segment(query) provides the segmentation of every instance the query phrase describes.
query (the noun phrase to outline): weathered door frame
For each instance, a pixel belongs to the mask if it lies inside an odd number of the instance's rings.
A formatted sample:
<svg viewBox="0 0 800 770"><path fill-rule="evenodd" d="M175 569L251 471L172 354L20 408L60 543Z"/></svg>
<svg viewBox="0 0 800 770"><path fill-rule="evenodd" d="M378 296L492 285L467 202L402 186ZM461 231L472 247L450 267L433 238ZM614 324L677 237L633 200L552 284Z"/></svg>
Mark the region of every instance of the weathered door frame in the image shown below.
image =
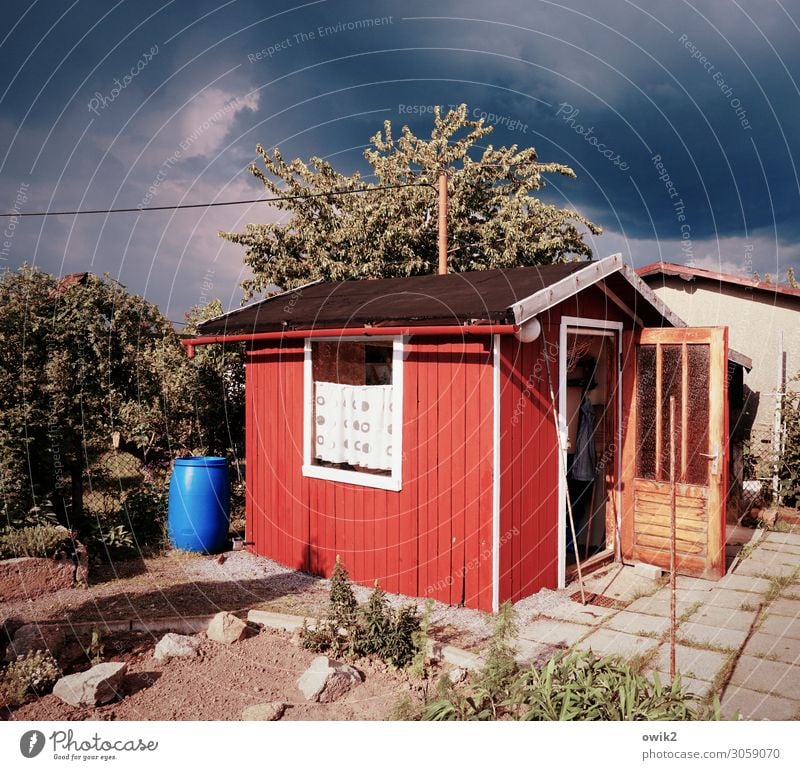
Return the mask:
<svg viewBox="0 0 800 770"><path fill-rule="evenodd" d="M559 369L558 421L560 438L559 443L558 506L558 588L564 588L566 584L567 514L566 498L567 492L566 474L567 460L567 442L568 432L566 415L567 409L567 394L566 385L567 375L566 346L568 333L579 333L612 337L616 342L616 361L612 363L616 371L616 386L614 390L617 400L615 412L616 429L615 474L617 481L615 508L615 558L620 559L620 540L621 514L619 503L621 492L621 455L620 449L622 438L622 376L621 363L622 339L624 324L617 321L567 316L562 316L560 328L558 365Z"/></svg>

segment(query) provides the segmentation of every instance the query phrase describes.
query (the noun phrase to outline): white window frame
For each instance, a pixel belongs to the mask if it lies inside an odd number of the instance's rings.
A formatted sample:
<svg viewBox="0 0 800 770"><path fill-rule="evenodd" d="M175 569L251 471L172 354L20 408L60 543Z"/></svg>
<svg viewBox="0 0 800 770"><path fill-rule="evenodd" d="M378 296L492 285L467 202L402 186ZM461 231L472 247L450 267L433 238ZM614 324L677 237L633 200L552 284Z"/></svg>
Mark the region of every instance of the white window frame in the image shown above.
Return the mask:
<svg viewBox="0 0 800 770"><path fill-rule="evenodd" d="M338 336L329 338L321 337L307 338L304 345L303 444L303 455L302 476L392 491L400 491L402 487L403 431L403 380L404 338L396 336L357 336L344 338ZM314 342L325 341L369 342L382 341L391 341L393 346L392 355L393 418L392 425L393 449L392 466L390 475L380 475L314 465L313 442L314 429L313 422L313 381L312 348Z"/></svg>

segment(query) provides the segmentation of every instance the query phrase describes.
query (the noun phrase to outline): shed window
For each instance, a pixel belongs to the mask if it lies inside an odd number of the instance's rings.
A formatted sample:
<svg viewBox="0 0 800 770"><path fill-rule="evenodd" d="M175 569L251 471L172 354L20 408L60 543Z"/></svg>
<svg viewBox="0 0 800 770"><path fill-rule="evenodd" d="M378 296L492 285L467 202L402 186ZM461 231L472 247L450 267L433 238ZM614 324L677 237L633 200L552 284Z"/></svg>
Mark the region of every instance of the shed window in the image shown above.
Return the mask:
<svg viewBox="0 0 800 770"><path fill-rule="evenodd" d="M306 346L306 453L304 467L304 475L388 489L400 489L399 441L402 431L402 344L392 339L370 339L339 341L309 341Z"/></svg>

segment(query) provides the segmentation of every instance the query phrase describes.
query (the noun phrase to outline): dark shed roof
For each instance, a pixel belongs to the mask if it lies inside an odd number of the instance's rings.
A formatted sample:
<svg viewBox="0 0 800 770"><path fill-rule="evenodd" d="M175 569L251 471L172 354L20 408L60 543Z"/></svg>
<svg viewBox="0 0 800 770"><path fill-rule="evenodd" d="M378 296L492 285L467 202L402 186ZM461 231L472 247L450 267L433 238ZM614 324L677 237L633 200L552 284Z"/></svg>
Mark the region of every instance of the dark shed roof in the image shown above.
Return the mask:
<svg viewBox="0 0 800 770"><path fill-rule="evenodd" d="M391 322L453 324L475 320L495 323L515 321L510 306L587 267L587 261L561 264L398 278L316 283L269 298L200 324L199 333L206 335L249 333L288 329L358 326Z"/></svg>

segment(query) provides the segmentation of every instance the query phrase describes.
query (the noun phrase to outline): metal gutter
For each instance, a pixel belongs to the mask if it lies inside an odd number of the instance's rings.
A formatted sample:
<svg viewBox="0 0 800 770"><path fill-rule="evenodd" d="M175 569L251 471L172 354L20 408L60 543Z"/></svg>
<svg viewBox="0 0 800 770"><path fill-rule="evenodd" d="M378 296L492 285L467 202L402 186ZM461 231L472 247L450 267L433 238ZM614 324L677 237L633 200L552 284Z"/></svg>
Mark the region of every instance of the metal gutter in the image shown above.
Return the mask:
<svg viewBox="0 0 800 770"><path fill-rule="evenodd" d="M322 329L291 330L199 337L180 340L187 349L188 358L193 358L195 347L201 345L293 339L326 338L338 338L372 336L482 336L514 334L519 330L516 324L473 324L469 325L407 326L375 326Z"/></svg>

